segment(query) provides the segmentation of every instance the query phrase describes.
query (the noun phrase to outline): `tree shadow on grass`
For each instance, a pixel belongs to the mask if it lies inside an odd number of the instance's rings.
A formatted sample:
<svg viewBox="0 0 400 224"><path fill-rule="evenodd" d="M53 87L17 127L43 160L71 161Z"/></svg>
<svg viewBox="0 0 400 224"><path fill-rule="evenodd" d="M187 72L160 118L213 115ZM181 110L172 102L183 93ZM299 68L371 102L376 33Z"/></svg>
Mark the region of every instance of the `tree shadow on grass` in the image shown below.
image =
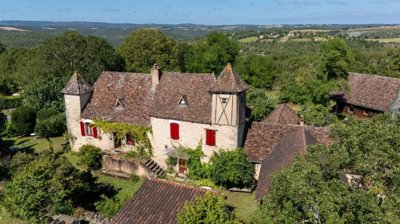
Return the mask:
<svg viewBox="0 0 400 224"><path fill-rule="evenodd" d="M96 211L96 202L100 202L100 201L104 200L105 196L107 198L114 198L118 193L121 189L122 188L116 188L113 186L109 184L101 183L96 183L95 185L90 191L86 192L85 196L80 202L79 206L84 208L84 209L92 211Z"/></svg>

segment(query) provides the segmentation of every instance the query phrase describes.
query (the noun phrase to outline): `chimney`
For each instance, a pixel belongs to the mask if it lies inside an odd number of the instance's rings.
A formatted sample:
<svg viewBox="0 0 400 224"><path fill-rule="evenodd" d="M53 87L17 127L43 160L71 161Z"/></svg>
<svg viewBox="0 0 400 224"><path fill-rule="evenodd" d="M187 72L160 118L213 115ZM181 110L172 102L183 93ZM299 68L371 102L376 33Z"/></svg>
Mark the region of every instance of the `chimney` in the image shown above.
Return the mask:
<svg viewBox="0 0 400 224"><path fill-rule="evenodd" d="M159 68L158 64L154 64L151 69L152 86L152 90L154 91L156 87L159 83L161 78L162 73L160 67Z"/></svg>

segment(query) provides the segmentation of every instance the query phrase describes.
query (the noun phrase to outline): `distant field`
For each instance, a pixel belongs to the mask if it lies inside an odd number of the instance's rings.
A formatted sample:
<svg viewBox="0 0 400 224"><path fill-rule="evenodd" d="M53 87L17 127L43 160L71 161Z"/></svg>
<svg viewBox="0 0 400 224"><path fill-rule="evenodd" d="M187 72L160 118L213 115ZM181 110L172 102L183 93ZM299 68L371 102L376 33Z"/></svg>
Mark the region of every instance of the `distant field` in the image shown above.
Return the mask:
<svg viewBox="0 0 400 224"><path fill-rule="evenodd" d="M0 26L0 30L1 29L8 31L28 31L30 30L25 30L14 27L2 26Z"/></svg>
<svg viewBox="0 0 400 224"><path fill-rule="evenodd" d="M252 36L254 37L250 37L244 38L239 40L240 43L250 43L254 42L258 40L258 37L256 37Z"/></svg>
<svg viewBox="0 0 400 224"><path fill-rule="evenodd" d="M308 38L292 38L294 39L290 39L290 41L303 42L308 42L312 40Z"/></svg>
<svg viewBox="0 0 400 224"><path fill-rule="evenodd" d="M289 40L289 36L286 36L282 37L279 41L279 42L283 42L284 43L288 41Z"/></svg>
<svg viewBox="0 0 400 224"><path fill-rule="evenodd" d="M307 33L311 33L316 32L314 33L321 32L329 32L333 30L316 29L295 29L297 30L292 30L289 32L294 32Z"/></svg>
<svg viewBox="0 0 400 224"><path fill-rule="evenodd" d="M368 41L378 41L380 43L400 43L400 38L388 38L386 39L365 39Z"/></svg>
<svg viewBox="0 0 400 224"><path fill-rule="evenodd" d="M399 30L400 28L400 26L383 26L379 27L375 27L361 28L350 29L346 30L347 32L352 31L365 31L382 30Z"/></svg>

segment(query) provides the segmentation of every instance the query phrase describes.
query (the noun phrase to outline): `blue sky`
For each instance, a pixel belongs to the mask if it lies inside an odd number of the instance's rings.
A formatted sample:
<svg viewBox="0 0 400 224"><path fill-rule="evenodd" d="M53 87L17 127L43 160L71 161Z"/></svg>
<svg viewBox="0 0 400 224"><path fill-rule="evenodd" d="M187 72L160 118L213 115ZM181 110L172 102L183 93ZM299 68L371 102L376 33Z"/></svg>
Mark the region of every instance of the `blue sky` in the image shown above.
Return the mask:
<svg viewBox="0 0 400 224"><path fill-rule="evenodd" d="M119 23L155 23L172 24L185 23L208 24L298 24L355 23L400 23L400 0L269 0L150 0L34 0L0 0L0 20L80 21L108 22Z"/></svg>

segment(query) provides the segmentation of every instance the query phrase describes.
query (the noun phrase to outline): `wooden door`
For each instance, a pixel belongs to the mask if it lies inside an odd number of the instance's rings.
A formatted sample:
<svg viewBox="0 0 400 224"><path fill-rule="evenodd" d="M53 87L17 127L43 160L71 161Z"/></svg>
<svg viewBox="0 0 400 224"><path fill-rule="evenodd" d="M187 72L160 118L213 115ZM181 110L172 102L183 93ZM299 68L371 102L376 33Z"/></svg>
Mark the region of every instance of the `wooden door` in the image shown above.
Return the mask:
<svg viewBox="0 0 400 224"><path fill-rule="evenodd" d="M186 160L182 159L179 159L179 174L186 174L187 168L186 164Z"/></svg>

